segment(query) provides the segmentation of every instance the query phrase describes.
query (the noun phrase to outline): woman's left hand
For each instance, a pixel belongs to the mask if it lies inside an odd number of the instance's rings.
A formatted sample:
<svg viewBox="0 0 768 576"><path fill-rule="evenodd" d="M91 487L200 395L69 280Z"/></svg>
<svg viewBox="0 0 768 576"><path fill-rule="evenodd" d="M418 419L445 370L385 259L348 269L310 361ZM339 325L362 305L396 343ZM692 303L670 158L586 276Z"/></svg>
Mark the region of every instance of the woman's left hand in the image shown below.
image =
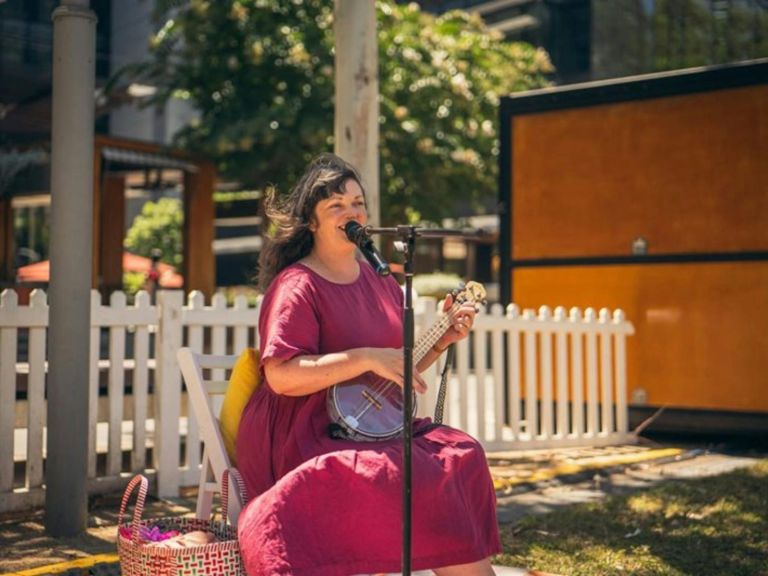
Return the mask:
<svg viewBox="0 0 768 576"><path fill-rule="evenodd" d="M454 307L454 303L452 295L448 294L444 300L443 311L449 315L450 321L450 327L442 337L437 341L437 347L443 349L451 344L467 337L472 327L476 313L475 303L466 302Z"/></svg>

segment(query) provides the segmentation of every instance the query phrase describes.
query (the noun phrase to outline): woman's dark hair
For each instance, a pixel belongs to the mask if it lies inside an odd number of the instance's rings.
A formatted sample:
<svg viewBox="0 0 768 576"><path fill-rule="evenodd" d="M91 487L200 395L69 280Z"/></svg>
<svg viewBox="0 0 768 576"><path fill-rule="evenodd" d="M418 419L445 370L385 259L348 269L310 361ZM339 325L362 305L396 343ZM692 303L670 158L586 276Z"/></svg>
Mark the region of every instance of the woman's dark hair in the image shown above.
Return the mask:
<svg viewBox="0 0 768 576"><path fill-rule="evenodd" d="M266 241L259 258L258 288L263 294L274 278L282 269L308 255L313 247L314 241L310 228L316 206L318 202L340 192L345 181L352 179L362 187L360 175L354 167L336 155L328 153L317 157L311 162L298 182L288 195L283 198L279 197L274 188L268 192L265 201L265 213L272 225L272 235Z"/></svg>

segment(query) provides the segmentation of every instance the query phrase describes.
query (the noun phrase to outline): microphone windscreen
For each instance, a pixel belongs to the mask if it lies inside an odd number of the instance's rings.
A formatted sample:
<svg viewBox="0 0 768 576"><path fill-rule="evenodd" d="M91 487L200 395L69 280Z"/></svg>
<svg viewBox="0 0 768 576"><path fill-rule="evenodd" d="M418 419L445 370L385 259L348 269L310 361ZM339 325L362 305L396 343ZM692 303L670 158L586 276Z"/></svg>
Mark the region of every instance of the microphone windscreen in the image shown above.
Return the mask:
<svg viewBox="0 0 768 576"><path fill-rule="evenodd" d="M345 226L345 232L348 238L354 243L360 245L361 241L365 240L366 237L365 230L358 222L354 221L349 221Z"/></svg>

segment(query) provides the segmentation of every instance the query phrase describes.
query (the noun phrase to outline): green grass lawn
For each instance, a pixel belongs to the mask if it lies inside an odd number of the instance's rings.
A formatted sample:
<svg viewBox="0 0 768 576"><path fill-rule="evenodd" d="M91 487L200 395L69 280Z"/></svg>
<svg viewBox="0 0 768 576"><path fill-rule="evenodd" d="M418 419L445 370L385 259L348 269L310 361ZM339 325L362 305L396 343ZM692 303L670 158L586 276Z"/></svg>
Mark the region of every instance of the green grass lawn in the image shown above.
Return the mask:
<svg viewBox="0 0 768 576"><path fill-rule="evenodd" d="M669 481L654 488L627 496L611 497L598 503L574 505L554 513L529 517L515 525L501 525L504 553L493 559L495 564L521 567L570 576L634 575L675 576L689 575L768 576L768 460L762 460L755 466L708 478Z"/></svg>

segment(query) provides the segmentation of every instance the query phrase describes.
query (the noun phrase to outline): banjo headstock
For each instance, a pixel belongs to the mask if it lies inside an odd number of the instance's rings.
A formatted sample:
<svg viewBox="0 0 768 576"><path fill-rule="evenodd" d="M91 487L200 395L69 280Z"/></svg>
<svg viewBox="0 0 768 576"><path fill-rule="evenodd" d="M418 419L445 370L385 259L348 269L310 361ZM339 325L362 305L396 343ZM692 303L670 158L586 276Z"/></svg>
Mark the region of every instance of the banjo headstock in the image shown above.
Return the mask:
<svg viewBox="0 0 768 576"><path fill-rule="evenodd" d="M473 303L477 306L481 304L485 304L487 293L483 285L478 282L470 281L458 289L454 291L454 301L460 303L464 303L466 302Z"/></svg>

